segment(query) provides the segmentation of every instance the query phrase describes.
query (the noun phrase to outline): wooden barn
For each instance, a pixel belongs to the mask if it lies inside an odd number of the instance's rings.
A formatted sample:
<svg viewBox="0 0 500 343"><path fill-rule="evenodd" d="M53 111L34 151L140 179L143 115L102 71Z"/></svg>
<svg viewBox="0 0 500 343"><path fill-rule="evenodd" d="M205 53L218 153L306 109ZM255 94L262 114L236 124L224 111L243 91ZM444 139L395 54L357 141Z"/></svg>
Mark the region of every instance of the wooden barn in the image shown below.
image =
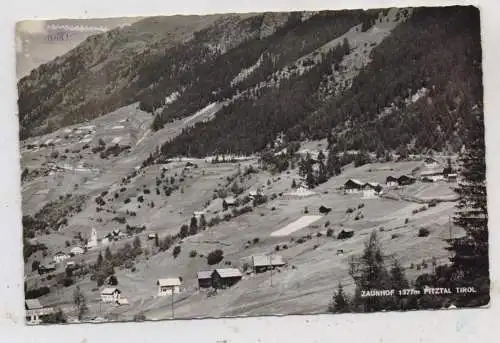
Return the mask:
<svg viewBox="0 0 500 343"><path fill-rule="evenodd" d="M224 288L231 287L242 279L242 274L239 269L233 268L218 268L213 271L212 276L212 286L215 288Z"/></svg>

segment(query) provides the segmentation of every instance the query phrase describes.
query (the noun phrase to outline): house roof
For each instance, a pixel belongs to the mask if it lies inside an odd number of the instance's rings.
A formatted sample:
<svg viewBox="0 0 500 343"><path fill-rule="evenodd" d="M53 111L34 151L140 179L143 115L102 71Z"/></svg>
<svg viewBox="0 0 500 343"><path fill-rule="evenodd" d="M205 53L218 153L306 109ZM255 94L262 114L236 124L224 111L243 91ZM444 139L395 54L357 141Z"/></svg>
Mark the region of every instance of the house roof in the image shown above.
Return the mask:
<svg viewBox="0 0 500 343"><path fill-rule="evenodd" d="M179 278L163 278L157 280L157 285L160 286L180 286L181 284L181 282Z"/></svg>
<svg viewBox="0 0 500 343"><path fill-rule="evenodd" d="M38 299L26 299L25 301L25 305L27 310L34 310L43 308L43 307Z"/></svg>
<svg viewBox="0 0 500 343"><path fill-rule="evenodd" d="M236 199L233 197L228 197L223 200L228 204L232 204L236 203Z"/></svg>
<svg viewBox="0 0 500 343"><path fill-rule="evenodd" d="M54 270L56 270L56 266L51 264L46 264L48 265L43 265L39 267L39 269Z"/></svg>
<svg viewBox="0 0 500 343"><path fill-rule="evenodd" d="M371 187L373 188L377 188L382 186L378 183L374 182L368 182L364 185L367 186Z"/></svg>
<svg viewBox="0 0 500 343"><path fill-rule="evenodd" d="M441 175L443 174L442 171L431 170L429 171L425 171L421 172L420 176L432 176Z"/></svg>
<svg viewBox="0 0 500 343"><path fill-rule="evenodd" d="M200 279L207 279L211 278L213 271L201 271L197 273L197 278Z"/></svg>
<svg viewBox="0 0 500 343"><path fill-rule="evenodd" d="M54 256L64 256L68 254L65 253L60 251L56 253L55 252Z"/></svg>
<svg viewBox="0 0 500 343"><path fill-rule="evenodd" d="M253 256L252 258L254 267L267 266L277 266L284 265L285 263L282 256L278 255L271 255L267 256L263 255L259 255L257 256Z"/></svg>
<svg viewBox="0 0 500 343"><path fill-rule="evenodd" d="M101 291L101 295L112 295L115 291L119 293L121 293L121 291L116 288L105 288Z"/></svg>
<svg viewBox="0 0 500 343"><path fill-rule="evenodd" d="M386 179L386 181L397 181L398 179L398 178L391 175L392 176L388 176Z"/></svg>
<svg viewBox="0 0 500 343"><path fill-rule="evenodd" d="M74 247L69 251L73 252L78 251L83 251L85 250L81 247L76 246L78 247Z"/></svg>
<svg viewBox="0 0 500 343"><path fill-rule="evenodd" d="M402 175L397 179L414 179L416 178L410 175Z"/></svg>
<svg viewBox="0 0 500 343"><path fill-rule="evenodd" d="M222 278L237 277L241 277L242 275L239 269L233 268L221 268L215 270Z"/></svg>
<svg viewBox="0 0 500 343"><path fill-rule="evenodd" d="M345 183L345 185L349 183L353 183L359 185L357 186L362 186L366 183L364 183L356 179L352 179L352 178L348 180Z"/></svg>

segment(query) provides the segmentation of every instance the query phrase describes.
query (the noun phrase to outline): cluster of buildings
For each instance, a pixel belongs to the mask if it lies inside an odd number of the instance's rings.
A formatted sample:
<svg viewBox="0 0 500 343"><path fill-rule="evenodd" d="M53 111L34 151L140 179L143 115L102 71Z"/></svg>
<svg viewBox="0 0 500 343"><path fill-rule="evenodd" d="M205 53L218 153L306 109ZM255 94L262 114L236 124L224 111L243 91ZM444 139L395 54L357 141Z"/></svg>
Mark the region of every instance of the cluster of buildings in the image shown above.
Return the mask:
<svg viewBox="0 0 500 343"><path fill-rule="evenodd" d="M385 181L385 187L390 189L407 186L413 184L418 180L421 182L436 182L440 181L453 182L457 182L458 177L456 173L452 172L451 167L443 168L440 162L433 158L429 157L424 159L424 171L422 171L418 177L411 175L388 175ZM344 194L363 193L363 198L370 198L381 194L383 188L382 185L374 182L366 182L355 179L349 179L344 184Z"/></svg>
<svg viewBox="0 0 500 343"><path fill-rule="evenodd" d="M344 184L344 193L347 194L362 193L364 198L371 198L379 195L382 191L382 187L379 183L371 182L365 182L355 179L348 179Z"/></svg>

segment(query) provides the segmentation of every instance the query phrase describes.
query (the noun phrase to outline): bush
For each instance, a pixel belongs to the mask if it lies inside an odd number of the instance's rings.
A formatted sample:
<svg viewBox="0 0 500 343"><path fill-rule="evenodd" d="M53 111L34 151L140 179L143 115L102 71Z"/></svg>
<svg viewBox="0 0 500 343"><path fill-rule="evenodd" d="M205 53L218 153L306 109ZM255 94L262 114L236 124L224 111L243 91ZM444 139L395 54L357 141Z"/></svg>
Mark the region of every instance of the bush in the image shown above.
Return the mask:
<svg viewBox="0 0 500 343"><path fill-rule="evenodd" d="M318 238L323 236L324 235L320 232L317 232L316 237L318 237Z"/></svg>
<svg viewBox="0 0 500 343"><path fill-rule="evenodd" d="M327 220L324 225L325 228L329 226L330 224L330 222L331 221Z"/></svg>
<svg viewBox="0 0 500 343"><path fill-rule="evenodd" d="M130 198L126 198L124 201L125 204L127 204L131 202L131 199Z"/></svg>
<svg viewBox="0 0 500 343"><path fill-rule="evenodd" d="M353 237L354 233L354 231L347 231L343 230L338 234L337 238L340 239L347 239Z"/></svg>
<svg viewBox="0 0 500 343"><path fill-rule="evenodd" d="M146 320L146 318L144 314L143 313L139 313L139 314L134 315L133 320L137 322L141 322Z"/></svg>
<svg viewBox="0 0 500 343"><path fill-rule="evenodd" d="M212 265L216 264L222 261L224 257L223 255L223 251L219 249L218 249L211 252L207 255L207 264Z"/></svg>
<svg viewBox="0 0 500 343"><path fill-rule="evenodd" d="M418 233L418 237L427 237L430 233L430 231L426 228L420 228Z"/></svg>
<svg viewBox="0 0 500 343"><path fill-rule="evenodd" d="M360 203L357 208L360 209L364 207L364 203Z"/></svg>
<svg viewBox="0 0 500 343"><path fill-rule="evenodd" d="M332 237L334 232L335 231L331 228L329 228L328 230L327 228L326 236L328 237Z"/></svg>
<svg viewBox="0 0 500 343"><path fill-rule="evenodd" d="M193 258L197 256L197 251L195 250L191 250L189 254L190 257Z"/></svg>
<svg viewBox="0 0 500 343"><path fill-rule="evenodd" d="M409 223L409 218L405 218L404 225L405 223L405 225Z"/></svg>
<svg viewBox="0 0 500 343"><path fill-rule="evenodd" d="M67 277L62 280L62 284L64 287L68 287L74 284L75 283L73 279Z"/></svg>
<svg viewBox="0 0 500 343"><path fill-rule="evenodd" d="M181 247L178 245L179 246L175 246L172 253L174 258L175 258L179 255L181 251Z"/></svg>
<svg viewBox="0 0 500 343"><path fill-rule="evenodd" d="M304 213L306 214L310 213L309 212L307 205L304 209Z"/></svg>
<svg viewBox="0 0 500 343"><path fill-rule="evenodd" d="M286 244L284 245L283 245L282 249L286 250L287 248L288 250L288 246Z"/></svg>
<svg viewBox="0 0 500 343"><path fill-rule="evenodd" d="M396 238L400 236L397 234L392 234L391 237L391 239L395 239Z"/></svg>
<svg viewBox="0 0 500 343"><path fill-rule="evenodd" d="M280 246L278 245L275 246L275 251L279 251L280 250Z"/></svg>
<svg viewBox="0 0 500 343"><path fill-rule="evenodd" d="M354 211L354 209L352 208L348 208L346 211L347 214L353 213Z"/></svg>
<svg viewBox="0 0 500 343"><path fill-rule="evenodd" d="M435 207L437 205L438 201L436 199L432 199L429 203L428 206L431 207Z"/></svg>
<svg viewBox="0 0 500 343"><path fill-rule="evenodd" d="M259 243L260 239L257 237L255 238L254 238L252 242L254 243L252 244L255 244Z"/></svg>

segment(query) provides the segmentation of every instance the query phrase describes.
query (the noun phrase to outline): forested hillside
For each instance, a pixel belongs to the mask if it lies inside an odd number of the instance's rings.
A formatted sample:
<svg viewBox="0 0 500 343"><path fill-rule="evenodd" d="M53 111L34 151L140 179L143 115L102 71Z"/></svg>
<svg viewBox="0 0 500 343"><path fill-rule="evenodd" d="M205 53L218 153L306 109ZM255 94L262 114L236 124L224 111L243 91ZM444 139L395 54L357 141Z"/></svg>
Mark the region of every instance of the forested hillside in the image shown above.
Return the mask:
<svg viewBox="0 0 500 343"><path fill-rule="evenodd" d="M18 85L19 97L18 101L21 139L53 131L58 128L86 121L137 101L149 87L153 88L166 71L161 68L165 60L177 62L176 67L180 76L184 75L188 79L191 71L187 66L200 64L211 56L219 54L221 46L228 49L242 42L249 34L258 35L253 26L248 24L247 19L257 15L231 15L155 17L145 19L125 28L117 29L90 37L76 48L48 63L41 66L19 81ZM183 82L183 78L171 79L176 85Z"/></svg>
<svg viewBox="0 0 500 343"><path fill-rule="evenodd" d="M319 139L330 136L332 144L339 150L352 149L372 150L393 149L409 144L417 150L428 149L441 150L448 141L458 148L462 145L459 139L460 123L470 110L471 106L482 101L481 70L481 54L479 24L479 12L474 7L450 7L446 8L417 8L409 19L398 26L371 54L372 61L354 80L351 88L341 95L325 101L318 97L318 89L321 79L332 72L333 56L328 56L309 72L289 79L275 88L260 89L252 96L245 96L224 107L213 121L199 124L163 146L161 150L164 156L183 154L202 155L216 153L252 153L260 150L275 139L282 131L289 142L306 138ZM426 94L413 102L408 100L421 88Z"/></svg>

